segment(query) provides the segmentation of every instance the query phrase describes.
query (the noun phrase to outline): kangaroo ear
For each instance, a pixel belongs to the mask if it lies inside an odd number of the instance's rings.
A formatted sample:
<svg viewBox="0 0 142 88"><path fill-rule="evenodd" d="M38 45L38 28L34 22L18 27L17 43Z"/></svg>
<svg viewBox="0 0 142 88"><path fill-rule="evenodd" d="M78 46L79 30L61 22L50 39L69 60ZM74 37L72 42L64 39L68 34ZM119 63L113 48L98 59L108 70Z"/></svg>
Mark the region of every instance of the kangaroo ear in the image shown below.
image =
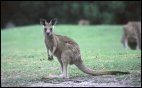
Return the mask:
<svg viewBox="0 0 142 88"><path fill-rule="evenodd" d="M46 21L45 19L40 19L40 24L45 25Z"/></svg>
<svg viewBox="0 0 142 88"><path fill-rule="evenodd" d="M51 20L50 23L51 25L55 25L57 22L57 18L55 18Z"/></svg>

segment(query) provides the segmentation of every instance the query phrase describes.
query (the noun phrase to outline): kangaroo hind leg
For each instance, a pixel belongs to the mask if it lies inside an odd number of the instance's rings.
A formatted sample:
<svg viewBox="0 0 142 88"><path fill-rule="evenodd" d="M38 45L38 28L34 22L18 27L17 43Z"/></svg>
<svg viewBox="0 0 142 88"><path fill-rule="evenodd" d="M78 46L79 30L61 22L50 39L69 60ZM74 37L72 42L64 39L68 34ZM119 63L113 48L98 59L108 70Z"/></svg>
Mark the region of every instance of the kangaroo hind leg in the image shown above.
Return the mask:
<svg viewBox="0 0 142 88"><path fill-rule="evenodd" d="M70 62L71 59L70 56L71 55L70 50L67 50L63 52L61 56L61 60L63 65L63 71L61 75L59 76L62 78L69 78L68 71L68 66Z"/></svg>

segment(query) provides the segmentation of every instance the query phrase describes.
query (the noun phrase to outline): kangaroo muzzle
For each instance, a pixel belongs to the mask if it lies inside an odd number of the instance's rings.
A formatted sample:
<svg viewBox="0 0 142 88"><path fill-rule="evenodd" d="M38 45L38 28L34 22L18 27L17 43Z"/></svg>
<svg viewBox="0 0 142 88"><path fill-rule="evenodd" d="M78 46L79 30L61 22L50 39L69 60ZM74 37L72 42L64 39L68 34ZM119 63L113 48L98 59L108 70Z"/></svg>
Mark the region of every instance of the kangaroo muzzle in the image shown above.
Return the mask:
<svg viewBox="0 0 142 88"><path fill-rule="evenodd" d="M47 30L46 33L49 37L50 36L52 35L52 32L49 30Z"/></svg>

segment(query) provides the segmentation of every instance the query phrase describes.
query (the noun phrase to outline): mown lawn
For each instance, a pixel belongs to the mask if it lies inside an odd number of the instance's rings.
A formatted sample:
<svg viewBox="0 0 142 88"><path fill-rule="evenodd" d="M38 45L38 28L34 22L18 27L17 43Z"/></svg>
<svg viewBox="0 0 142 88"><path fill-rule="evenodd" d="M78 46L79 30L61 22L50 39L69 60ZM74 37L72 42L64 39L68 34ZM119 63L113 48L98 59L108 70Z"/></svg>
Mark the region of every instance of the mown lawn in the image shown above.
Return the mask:
<svg viewBox="0 0 142 88"><path fill-rule="evenodd" d="M31 26L19 27L7 30L1 30L1 82L2 86L25 86L29 83L31 82L35 82L42 78L47 76L50 74L60 74L60 65L55 57L54 56L54 61L48 61L47 56L46 49L44 43L43 27L40 25L35 25ZM81 53L84 63L91 68L98 70L114 70L129 71L132 73L140 72L141 70L141 52L140 50L136 50L134 51L129 49L125 50L120 42L121 37L122 33L122 26L120 25L102 25L88 26L66 25L56 25L55 28L54 32L58 34L65 35L72 38L73 39L80 45ZM70 77L80 76L84 76L87 75L77 69L74 65L71 65L69 71Z"/></svg>

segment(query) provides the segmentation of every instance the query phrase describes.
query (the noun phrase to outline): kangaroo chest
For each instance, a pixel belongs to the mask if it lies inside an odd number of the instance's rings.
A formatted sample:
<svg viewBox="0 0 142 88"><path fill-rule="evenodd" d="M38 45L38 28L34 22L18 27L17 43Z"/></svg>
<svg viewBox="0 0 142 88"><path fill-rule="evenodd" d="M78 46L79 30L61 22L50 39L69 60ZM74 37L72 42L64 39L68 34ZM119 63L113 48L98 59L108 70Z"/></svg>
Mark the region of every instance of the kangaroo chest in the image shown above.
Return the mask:
<svg viewBox="0 0 142 88"><path fill-rule="evenodd" d="M54 43L52 39L45 38L45 43L47 48L51 51L53 50Z"/></svg>

